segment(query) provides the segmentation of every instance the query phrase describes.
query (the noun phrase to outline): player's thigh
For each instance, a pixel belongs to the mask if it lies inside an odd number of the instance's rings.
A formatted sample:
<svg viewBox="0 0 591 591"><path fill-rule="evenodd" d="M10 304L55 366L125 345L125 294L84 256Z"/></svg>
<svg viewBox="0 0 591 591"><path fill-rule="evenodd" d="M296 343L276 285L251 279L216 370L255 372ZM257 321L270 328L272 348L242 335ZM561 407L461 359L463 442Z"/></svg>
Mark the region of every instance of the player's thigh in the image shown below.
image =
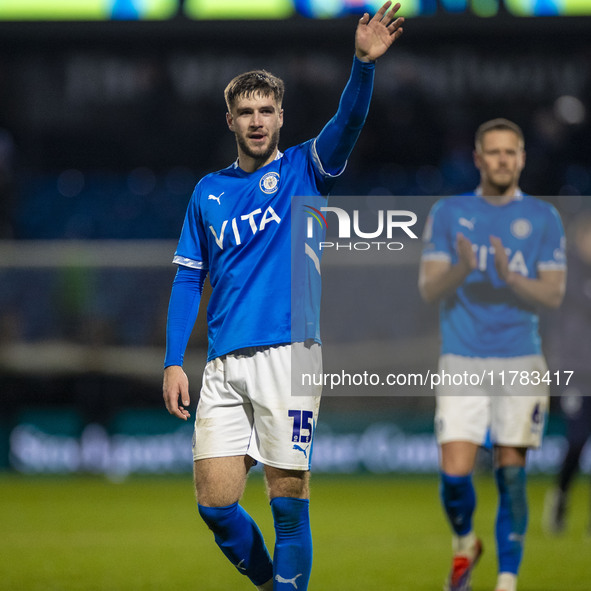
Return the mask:
<svg viewBox="0 0 591 591"><path fill-rule="evenodd" d="M547 395L531 396L503 396L497 397L492 400L493 407L492 411L491 434L491 439L494 445L518 448L538 448L541 444L549 400Z"/></svg>
<svg viewBox="0 0 591 591"><path fill-rule="evenodd" d="M494 465L498 468L510 466L518 466L525 467L526 463L527 447L497 446L494 447Z"/></svg>
<svg viewBox="0 0 591 591"><path fill-rule="evenodd" d="M228 378L229 370L228 366L229 360L221 357L208 362L205 368L199 402L196 410L195 425L193 440L193 457L195 461L210 458L220 457L243 456L247 454L252 432L253 420L253 412L251 403L232 383Z"/></svg>
<svg viewBox="0 0 591 591"><path fill-rule="evenodd" d="M459 441L465 441L480 445L484 444L490 422L490 398L482 395L474 396L442 396L438 395L436 399L435 426L437 441L440 445L448 442Z"/></svg>
<svg viewBox="0 0 591 591"><path fill-rule="evenodd" d="M320 402L320 389L316 386L309 388L303 396L301 389L295 396L292 390L290 372L292 353L292 347L300 346L305 347L303 343L269 348L261 352L253 359L254 367L252 374L255 378L250 388L250 398L253 405L254 419L254 433L247 453L267 466L287 470L305 471L310 468L314 434L318 418ZM315 355L320 353L319 345L312 345L310 354Z"/></svg>
<svg viewBox="0 0 591 591"><path fill-rule="evenodd" d="M475 464L479 445L469 441L450 441L440 445L440 465L443 472L450 476L465 476L469 474L473 471Z"/></svg>
<svg viewBox="0 0 591 591"><path fill-rule="evenodd" d="M231 505L240 499L244 491L248 472L254 463L249 456L233 456L231 457L222 457L201 459L194 462L194 478L197 500L200 505L211 507L221 507Z"/></svg>
<svg viewBox="0 0 591 591"><path fill-rule="evenodd" d="M547 384L534 378L537 374L542 375L546 372L546 365L543 357L535 355L516 358L510 358L499 362L505 370L505 374L516 378L497 384L494 393L491 397L491 440L495 445L513 448L538 448L541 444L549 402L549 390Z"/></svg>
<svg viewBox="0 0 591 591"><path fill-rule="evenodd" d="M444 355L440 358L438 371L442 381L436 391L435 432L439 444L456 441L465 441L480 445L485 441L490 421L490 402L486 388L473 385L461 376L468 375L478 375L485 370L483 363L487 360L482 360L453 355Z"/></svg>
<svg viewBox="0 0 591 591"><path fill-rule="evenodd" d="M309 485L310 479L310 472L302 470L288 470L277 468L270 466L265 466L264 469L268 495L270 499L278 497L287 497L305 499L309 499L310 495Z"/></svg>

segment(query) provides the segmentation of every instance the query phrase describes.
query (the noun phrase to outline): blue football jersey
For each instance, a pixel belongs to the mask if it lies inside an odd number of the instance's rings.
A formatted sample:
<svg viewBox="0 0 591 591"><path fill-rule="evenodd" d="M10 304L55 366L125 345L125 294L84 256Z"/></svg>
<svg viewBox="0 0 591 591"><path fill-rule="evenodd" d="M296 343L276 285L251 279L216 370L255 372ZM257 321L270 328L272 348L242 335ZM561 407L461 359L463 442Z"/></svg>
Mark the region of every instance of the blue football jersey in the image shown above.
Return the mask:
<svg viewBox="0 0 591 591"><path fill-rule="evenodd" d="M274 161L252 173L245 172L236 163L223 170L207 175L197 184L190 201L178 246L173 260L176 264L208 271L212 290L207 312L208 328L208 360L245 347L266 346L312 339L319 342L320 252L317 239L304 244L305 234L292 235L292 198L302 216L306 205L319 204L317 200L328 193L336 177L325 172L315 150L315 139L278 153ZM303 284L292 287L292 268L296 269ZM292 322L292 298L299 317L296 327ZM293 240L298 240L295 265L292 254Z"/></svg>
<svg viewBox="0 0 591 591"><path fill-rule="evenodd" d="M564 229L558 212L549 203L521 194L505 205L495 206L474 193L442 199L433 206L425 226L423 260L443 260L457 263L456 240L460 232L472 242L477 261L477 267L454 293L440 303L441 352L473 357L511 357L541 353L537 310L519 298L498 275L494 263L494 249L490 243L490 235L499 237L507 251L510 270L535 279L541 270L566 269Z"/></svg>

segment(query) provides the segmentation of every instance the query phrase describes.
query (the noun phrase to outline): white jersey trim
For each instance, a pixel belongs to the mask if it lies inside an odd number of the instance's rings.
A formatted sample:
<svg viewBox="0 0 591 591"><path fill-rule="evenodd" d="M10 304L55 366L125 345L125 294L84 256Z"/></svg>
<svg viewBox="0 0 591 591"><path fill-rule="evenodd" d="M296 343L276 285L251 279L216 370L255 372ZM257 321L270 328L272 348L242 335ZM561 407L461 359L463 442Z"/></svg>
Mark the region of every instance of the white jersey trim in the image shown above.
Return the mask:
<svg viewBox="0 0 591 591"><path fill-rule="evenodd" d="M306 243L305 246L305 251L306 255L310 257L313 262L316 269L319 274L321 275L321 271L320 262L318 255L308 243Z"/></svg>
<svg viewBox="0 0 591 591"><path fill-rule="evenodd" d="M539 262L537 266L538 270L566 270L567 266L563 263L549 261L547 262Z"/></svg>
<svg viewBox="0 0 591 591"><path fill-rule="evenodd" d="M520 188L517 188L514 195L513 196L515 201L519 201L523 199L524 195ZM483 187L479 186L475 189L474 194L478 197L483 197L482 190L482 188Z"/></svg>
<svg viewBox="0 0 591 591"><path fill-rule="evenodd" d="M332 178L336 178L340 176L344 171L346 167L347 161L339 172L335 174L331 174L327 172L324 168L322 163L318 155L316 147L316 137L313 141L311 148L311 152L314 163L321 174L325 177Z"/></svg>
<svg viewBox="0 0 591 591"><path fill-rule="evenodd" d="M181 256L175 255L172 262L175 264L182 266L187 267L194 269L203 269L206 267L202 261L197 261Z"/></svg>
<svg viewBox="0 0 591 591"><path fill-rule="evenodd" d="M433 252L431 253L427 253L422 255L422 260L429 261L429 260L434 261L442 261L447 262L451 261L451 257L448 253L442 252Z"/></svg>
<svg viewBox="0 0 591 591"><path fill-rule="evenodd" d="M278 160L283 157L284 153L279 150L278 150L276 155L274 159L272 160L274 161ZM232 167L235 169L239 168L239 160L238 158L233 162Z"/></svg>

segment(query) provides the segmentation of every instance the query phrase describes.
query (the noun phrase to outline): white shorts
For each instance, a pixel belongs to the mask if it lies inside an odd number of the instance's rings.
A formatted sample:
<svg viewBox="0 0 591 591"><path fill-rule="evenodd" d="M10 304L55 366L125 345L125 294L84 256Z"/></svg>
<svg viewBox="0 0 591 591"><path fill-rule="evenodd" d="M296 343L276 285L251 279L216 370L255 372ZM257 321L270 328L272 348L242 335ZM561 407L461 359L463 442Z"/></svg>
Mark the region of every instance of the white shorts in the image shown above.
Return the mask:
<svg viewBox="0 0 591 591"><path fill-rule="evenodd" d="M542 438L549 399L549 386L541 379L547 371L545 360L541 355L524 356L511 358L472 358L446 354L439 359L439 375L463 377L462 384L445 382L436 389L435 433L439 444L454 441L469 441L481 445L485 444L489 433L491 444L512 447L540 447ZM476 377L484 377L481 384L474 385Z"/></svg>
<svg viewBox="0 0 591 591"><path fill-rule="evenodd" d="M310 470L313 438L318 416L321 386L310 386L308 395L292 395L291 378L292 357L306 357L309 370L322 374L321 345L313 344L295 343L291 345L247 348L212 360L205 367L202 388L196 414L193 442L193 460L217 457L247 455L266 465L278 468L296 470Z"/></svg>

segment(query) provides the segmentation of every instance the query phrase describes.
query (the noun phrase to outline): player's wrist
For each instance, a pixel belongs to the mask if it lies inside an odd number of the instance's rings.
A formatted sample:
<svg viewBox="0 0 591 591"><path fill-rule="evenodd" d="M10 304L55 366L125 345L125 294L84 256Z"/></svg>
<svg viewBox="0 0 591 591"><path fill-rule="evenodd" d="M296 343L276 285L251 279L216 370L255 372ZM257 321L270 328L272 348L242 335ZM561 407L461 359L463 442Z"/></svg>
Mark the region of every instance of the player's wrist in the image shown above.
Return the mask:
<svg viewBox="0 0 591 591"><path fill-rule="evenodd" d="M509 287L515 287L519 283L520 279L522 276L518 273L512 271L508 271L505 278L505 281Z"/></svg>
<svg viewBox="0 0 591 591"><path fill-rule="evenodd" d="M372 60L369 56L360 50L356 48L354 55L355 59L365 64L374 64L376 60Z"/></svg>
<svg viewBox="0 0 591 591"><path fill-rule="evenodd" d="M468 276L475 268L472 262L468 260L460 258L457 263L456 266L460 271L464 278Z"/></svg>

